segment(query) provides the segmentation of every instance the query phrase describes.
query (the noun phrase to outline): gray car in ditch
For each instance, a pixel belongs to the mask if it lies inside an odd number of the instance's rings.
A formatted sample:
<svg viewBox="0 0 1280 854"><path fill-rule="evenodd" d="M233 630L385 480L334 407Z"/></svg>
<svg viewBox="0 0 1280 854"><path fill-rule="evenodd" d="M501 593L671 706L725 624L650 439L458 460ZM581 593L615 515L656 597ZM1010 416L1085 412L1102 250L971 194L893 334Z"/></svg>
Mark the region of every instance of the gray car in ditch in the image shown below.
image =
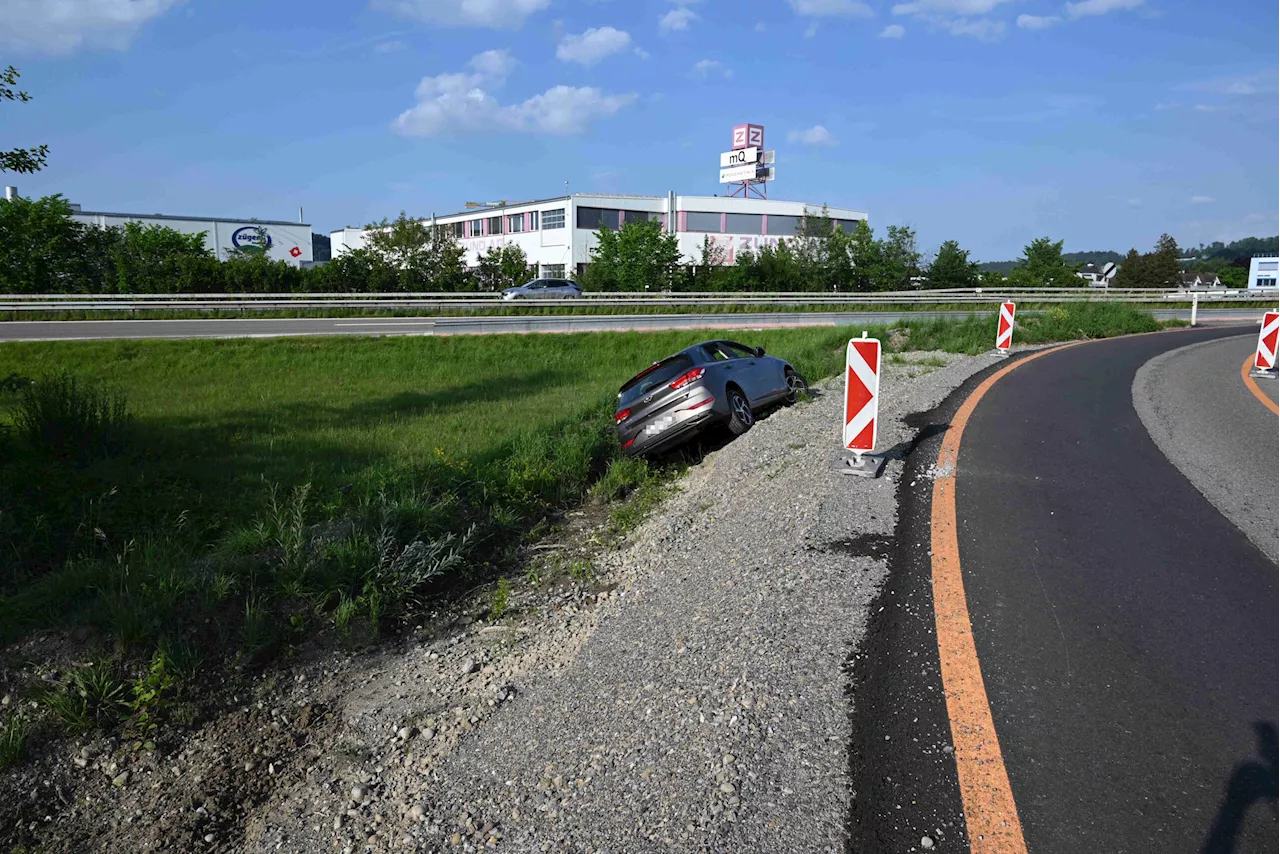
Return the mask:
<svg viewBox="0 0 1280 854"><path fill-rule="evenodd" d="M774 404L794 402L805 387L803 378L786 360L765 354L765 350L726 340L700 342L650 366L625 383L619 391L615 419L618 438L625 453L632 456L657 454L675 447L712 426L725 425L734 436L747 432L759 411Z"/></svg>

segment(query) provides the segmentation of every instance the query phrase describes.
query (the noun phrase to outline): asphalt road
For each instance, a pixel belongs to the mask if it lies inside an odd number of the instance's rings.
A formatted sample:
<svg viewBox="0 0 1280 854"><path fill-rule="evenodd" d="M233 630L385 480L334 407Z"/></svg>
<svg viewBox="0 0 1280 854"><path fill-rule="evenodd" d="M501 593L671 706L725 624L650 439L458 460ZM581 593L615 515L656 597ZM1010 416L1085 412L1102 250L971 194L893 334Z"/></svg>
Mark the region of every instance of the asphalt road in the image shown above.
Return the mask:
<svg viewBox="0 0 1280 854"><path fill-rule="evenodd" d="M1132 405L1133 375L1150 359L1191 337L1215 337L1215 332L1118 339L1066 349L1030 363L997 383L974 412L961 452L957 491L961 556L979 660L1030 852L1199 850L1217 822L1241 813L1235 845L1221 851L1277 851L1276 813L1262 793L1276 786L1277 652L1277 567L1173 466L1150 438ZM1239 367L1203 382L1239 385ZM1276 513L1277 493L1256 496ZM1261 462L1274 470L1278 464L1274 451ZM1274 440L1276 424L1264 426Z"/></svg>
<svg viewBox="0 0 1280 854"><path fill-rule="evenodd" d="M1155 444L1133 406L1134 375L1152 358L1189 344L1223 338L1227 368L1246 329L1180 331L1085 344L1046 355L1001 378L978 404L963 435L956 483L960 557L982 675L1029 852L1273 852L1277 850L1276 790L1277 652L1277 565L1196 489ZM855 780L850 851L919 851L926 835L940 852L969 849L939 665L930 573L930 469L954 411L984 377L979 374L934 411L914 417L922 439L907 457L893 563L865 648L850 663L856 708L851 759ZM1207 345L1187 388L1223 386L1208 405L1241 383L1239 370L1217 372ZM1271 443L1264 465L1276 470L1276 420L1255 397L1251 400L1272 422L1258 422ZM1275 518L1278 498L1274 489L1258 498ZM1234 409L1220 409L1219 420L1231 420Z"/></svg>
<svg viewBox="0 0 1280 854"><path fill-rule="evenodd" d="M898 322L903 319L962 319L974 313L994 313L979 311L849 312L813 312L540 316L440 317L256 318L234 319L34 321L0 321L0 341L77 340L115 339L280 337L306 335L424 335L646 330L689 328L748 329L793 326L877 325ZM1258 311L1245 309L1205 309L1198 312L1202 323L1217 323L1256 319ZM1190 309L1155 310L1154 315L1159 319L1190 318Z"/></svg>

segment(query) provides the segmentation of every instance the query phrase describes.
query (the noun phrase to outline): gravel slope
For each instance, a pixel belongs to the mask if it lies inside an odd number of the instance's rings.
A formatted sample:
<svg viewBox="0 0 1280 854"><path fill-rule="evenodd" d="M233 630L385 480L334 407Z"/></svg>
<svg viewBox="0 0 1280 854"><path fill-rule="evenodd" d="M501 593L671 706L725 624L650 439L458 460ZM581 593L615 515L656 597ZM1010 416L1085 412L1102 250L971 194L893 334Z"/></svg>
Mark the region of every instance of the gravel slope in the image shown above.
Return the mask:
<svg viewBox="0 0 1280 854"><path fill-rule="evenodd" d="M1277 497L1280 493L1280 446L1276 418L1246 388L1240 378L1241 365L1255 347L1256 331L1241 336L1199 343L1167 352L1145 364L1136 375L1132 386L1134 407L1147 430L1162 452L1214 506L1246 534L1274 562L1278 557ZM1274 380L1258 380L1274 388Z"/></svg>
<svg viewBox="0 0 1280 854"><path fill-rule="evenodd" d="M362 805L351 810L352 830L331 831L329 815L344 815L349 787L368 777L375 814L404 816L385 840L409 848L607 851L838 851L844 848L850 791L847 751L850 731L845 664L865 631L869 609L887 570L884 561L850 553L864 535L893 536L899 460L890 461L882 478L872 481L837 474L840 389L808 404L777 413L691 470L660 516L643 525L624 550L607 555L597 568L613 587L586 618L552 623L549 654L531 654L545 642L531 637L521 642L527 652L471 650L461 669L436 671L457 678L479 660L492 660L489 688L513 684L515 693L446 754L426 764L380 755L329 772L343 782L319 809L324 822L290 820L286 812L268 819L258 840L267 847L283 838L292 850L331 845L340 851L385 846ZM991 359L928 354L949 367L885 365L880 447L891 448L912 438L901 416L930 408ZM387 703L382 688L348 703L346 741L362 746L384 742L405 719L402 703ZM422 690L412 664L396 673L401 692ZM458 706L451 717L470 723L472 715Z"/></svg>

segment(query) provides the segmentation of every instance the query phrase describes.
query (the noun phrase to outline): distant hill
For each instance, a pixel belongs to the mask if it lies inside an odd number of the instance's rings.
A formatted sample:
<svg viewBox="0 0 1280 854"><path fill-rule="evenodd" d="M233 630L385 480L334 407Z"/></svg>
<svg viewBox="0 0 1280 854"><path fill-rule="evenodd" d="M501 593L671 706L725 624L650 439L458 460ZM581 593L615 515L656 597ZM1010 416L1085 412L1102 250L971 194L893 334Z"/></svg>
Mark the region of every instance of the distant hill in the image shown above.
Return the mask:
<svg viewBox="0 0 1280 854"><path fill-rule="evenodd" d="M1063 258L1070 263L1081 264L1092 263L1100 267L1108 262L1118 263L1123 260L1123 255L1113 251L1103 250L1095 251L1073 252L1063 252ZM1010 273L1017 262L1011 260L1009 261L987 262L980 265L980 269L985 271L990 270L1006 275Z"/></svg>

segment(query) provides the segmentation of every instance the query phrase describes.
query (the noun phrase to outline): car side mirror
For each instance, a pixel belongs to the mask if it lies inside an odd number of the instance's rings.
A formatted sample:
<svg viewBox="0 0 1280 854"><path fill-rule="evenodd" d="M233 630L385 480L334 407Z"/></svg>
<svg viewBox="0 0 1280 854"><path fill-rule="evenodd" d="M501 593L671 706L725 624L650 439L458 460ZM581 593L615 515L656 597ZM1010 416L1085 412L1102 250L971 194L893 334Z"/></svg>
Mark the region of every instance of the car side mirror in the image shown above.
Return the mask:
<svg viewBox="0 0 1280 854"><path fill-rule="evenodd" d="M759 347L757 350L757 356L763 357L766 353L765 348Z"/></svg>

